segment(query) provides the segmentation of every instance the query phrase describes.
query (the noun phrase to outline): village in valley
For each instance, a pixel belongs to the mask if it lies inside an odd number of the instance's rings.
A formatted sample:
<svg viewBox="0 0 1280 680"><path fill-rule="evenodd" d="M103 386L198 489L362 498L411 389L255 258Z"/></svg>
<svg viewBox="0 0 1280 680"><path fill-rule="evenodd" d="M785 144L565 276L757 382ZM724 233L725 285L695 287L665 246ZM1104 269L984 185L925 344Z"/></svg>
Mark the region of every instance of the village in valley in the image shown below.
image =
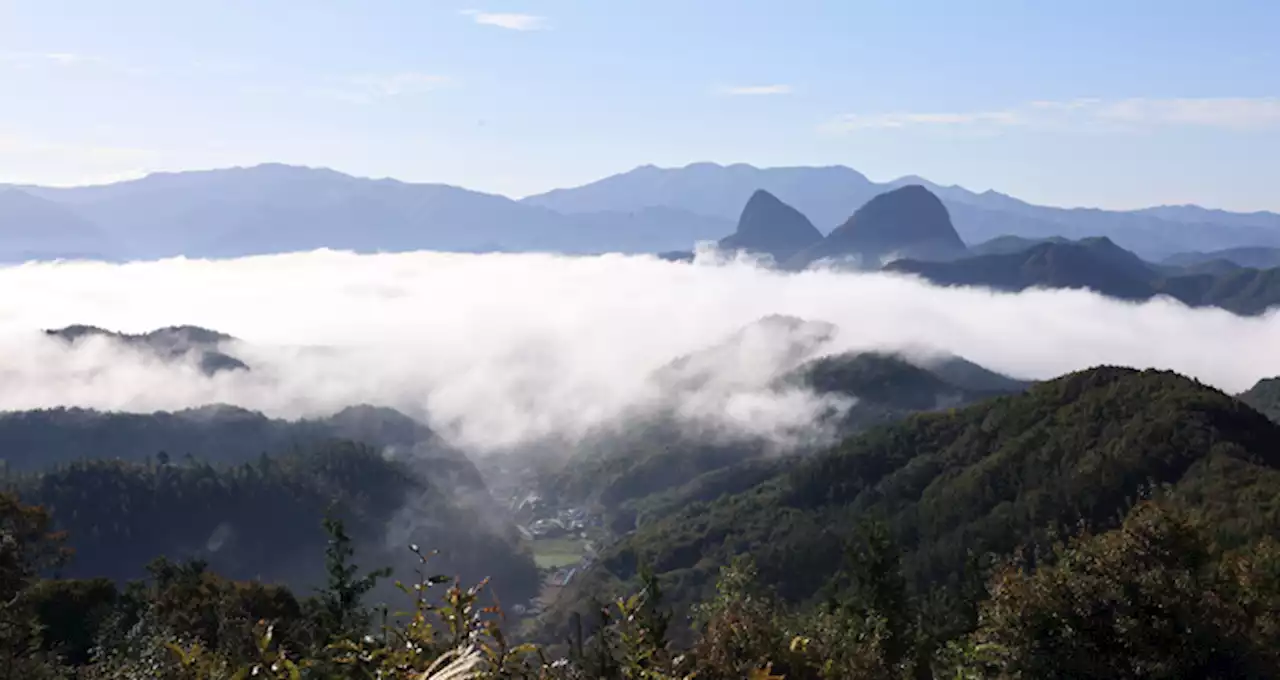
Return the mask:
<svg viewBox="0 0 1280 680"><path fill-rule="evenodd" d="M543 587L538 598L527 606L513 606L513 613L535 617L558 596L559 592L595 560L600 543L606 536L601 520L580 507L556 507L537 492L524 489L512 489L509 493L498 496L507 499L508 509L524 539L531 545L535 562L543 574Z"/></svg>

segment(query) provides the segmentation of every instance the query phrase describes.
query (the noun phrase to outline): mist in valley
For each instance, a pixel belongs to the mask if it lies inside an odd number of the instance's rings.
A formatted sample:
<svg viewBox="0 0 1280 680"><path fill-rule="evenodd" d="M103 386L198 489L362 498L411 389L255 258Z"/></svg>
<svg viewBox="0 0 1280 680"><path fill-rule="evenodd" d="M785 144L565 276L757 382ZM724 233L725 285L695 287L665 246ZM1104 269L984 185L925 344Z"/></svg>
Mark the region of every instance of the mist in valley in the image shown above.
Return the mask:
<svg viewBox="0 0 1280 680"><path fill-rule="evenodd" d="M0 409L16 410L66 406L145 412L227 403L285 418L324 416L358 402L393 407L422 420L454 444L478 454L554 437L570 441L627 419L659 412L758 437L798 432L832 401L801 391L776 389L775 378L807 358L852 350L894 350L922 359L953 354L1017 378L1040 379L1100 364L1173 369L1233 393L1280 371L1280 323L1272 314L1247 319L1214 309L1190 309L1168 300L1129 304L1082 291L1039 290L1007 295L978 289L937 288L897 274L820 271L781 273L704 251L692 266L645 256L570 257L546 254L453 254L430 252L370 255L321 251L227 260L168 260L119 264L87 262L32 263L0 269L0 285L16 293L0 303L0 370L4 378ZM171 362L100 336L65 343L40 331L82 323L131 334L184 323L234 335L222 349L252 368L208 375L190 362ZM679 357L700 353L696 386L673 390L654 375ZM774 314L831 326L814 338L787 328L752 324Z"/></svg>

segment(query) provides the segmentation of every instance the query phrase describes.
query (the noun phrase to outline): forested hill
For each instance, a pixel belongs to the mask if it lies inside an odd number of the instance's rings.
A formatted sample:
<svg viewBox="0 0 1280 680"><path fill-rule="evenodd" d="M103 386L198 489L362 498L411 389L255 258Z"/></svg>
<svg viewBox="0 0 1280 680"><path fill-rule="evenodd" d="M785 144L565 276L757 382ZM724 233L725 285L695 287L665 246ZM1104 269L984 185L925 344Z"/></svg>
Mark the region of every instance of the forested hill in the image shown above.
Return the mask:
<svg viewBox="0 0 1280 680"><path fill-rule="evenodd" d="M781 455L777 443L765 437L727 437L719 430L705 431L683 421L657 418L590 438L580 447L582 454L570 459L560 472L545 480L547 495L567 502L594 504L618 513L615 519L625 527L643 516L638 505L645 505L650 512L703 496L710 489L736 488L746 480L755 480L773 464L748 465L738 470L724 470L749 461ZM850 434L880 423L895 421L915 412L956 407L993 396L1021 391L1030 385L956 357L929 360L927 367L903 356L884 352L852 352L822 356L802 363L773 380L773 389L801 388L819 395L845 398L840 408L832 408L813 429ZM724 362L722 355L738 348L732 341L669 364L658 373L658 378L676 389L701 387L713 374L706 367ZM813 336L823 340L831 327L792 320L803 333L788 338L796 344L782 353L801 356L813 350ZM796 447L811 451L815 443ZM774 317L772 324L788 322Z"/></svg>
<svg viewBox="0 0 1280 680"><path fill-rule="evenodd" d="M398 567L397 573L411 573L417 559L408 551L411 543L442 548L435 568L475 581L490 575L515 602L534 595L538 579L531 557L521 549L514 525L504 521L485 491L454 487L423 474L419 468L385 458L380 450L353 443L335 442L233 465L190 460L170 463L93 460L70 463L46 472L11 476L5 485L25 502L47 507L57 528L68 532L75 557L62 572L70 576L103 577L118 581L144 577L148 563L161 556L172 560L201 559L229 577L287 584L305 590L323 583L326 536L320 521L329 513L345 521L365 563Z"/></svg>
<svg viewBox="0 0 1280 680"><path fill-rule="evenodd" d="M323 564L314 558L323 552L326 539L320 522L331 509L348 522L364 560L412 569L408 545L449 545L438 566L476 580L491 575L514 598L528 598L536 592L538 574L519 544L518 533L491 497L478 469L465 454L445 444L430 428L392 409L364 405L350 407L324 418L288 422L233 406L215 405L181 411L144 414L69 409L0 413L0 453L4 483L25 501L47 506L56 526L69 531L76 556L65 573L122 580L141 577L149 560L201 558L228 576L310 587L323 577Z"/></svg>
<svg viewBox="0 0 1280 680"><path fill-rule="evenodd" d="M329 417L297 421L275 420L257 412L222 404L180 411L142 414L64 408L0 413L0 456L9 471L43 470L62 463L87 459L116 459L138 462L166 459L177 462L190 458L216 464L237 464L294 449L305 449L329 440L351 440L399 454L431 459L430 473L440 479L470 487L483 486L479 473L464 455L445 446L428 427L393 409L365 405L349 407Z"/></svg>
<svg viewBox="0 0 1280 680"><path fill-rule="evenodd" d="M664 577L670 596L683 603L709 596L716 569L739 553L752 555L764 580L790 599L807 599L841 570L844 541L853 540L855 528L867 518L881 518L903 550L903 575L918 589L956 581L963 572L968 552L1007 552L1021 544L1043 540L1049 528L1071 529L1083 521L1103 529L1114 525L1147 484L1167 485L1179 502L1208 516L1223 547L1280 528L1280 427L1238 400L1177 374L1101 366L1036 385L1023 394L1001 397L949 412L919 414L850 439L826 453L801 460L756 488L709 503L696 503L639 529L603 554L596 571L577 584L581 594L606 587L615 579L632 579L641 565L648 564Z"/></svg>

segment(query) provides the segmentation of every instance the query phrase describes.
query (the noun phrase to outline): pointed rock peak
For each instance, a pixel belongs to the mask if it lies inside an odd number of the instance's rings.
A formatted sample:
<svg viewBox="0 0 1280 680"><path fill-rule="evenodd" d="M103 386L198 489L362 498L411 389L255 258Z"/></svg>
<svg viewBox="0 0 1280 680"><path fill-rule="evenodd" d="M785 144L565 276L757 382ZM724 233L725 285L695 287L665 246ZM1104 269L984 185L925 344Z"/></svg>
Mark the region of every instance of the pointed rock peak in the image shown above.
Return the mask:
<svg viewBox="0 0 1280 680"><path fill-rule="evenodd" d="M747 202L740 216L736 232L732 235L721 240L720 247L727 250L742 250L772 255L777 263L785 260L801 250L821 240L823 236L804 215L767 191L761 189L754 192Z"/></svg>
<svg viewBox="0 0 1280 680"><path fill-rule="evenodd" d="M749 198L743 210L744 215L753 210L769 209L773 206L780 206L789 207L774 195L763 189L757 189Z"/></svg>
<svg viewBox="0 0 1280 680"><path fill-rule="evenodd" d="M911 184L877 195L856 211L854 215L819 244L804 254L803 262L792 262L793 266L802 266L825 259L851 259L864 268L877 268L887 261L902 258L933 260L949 260L966 254L966 248L951 222L948 211L940 199L925 187Z"/></svg>
<svg viewBox="0 0 1280 680"><path fill-rule="evenodd" d="M875 196L858 210L838 231L842 229L907 240L918 237L933 238L942 238L959 242L959 238L951 223L948 211L938 197L928 189L918 184L909 184Z"/></svg>

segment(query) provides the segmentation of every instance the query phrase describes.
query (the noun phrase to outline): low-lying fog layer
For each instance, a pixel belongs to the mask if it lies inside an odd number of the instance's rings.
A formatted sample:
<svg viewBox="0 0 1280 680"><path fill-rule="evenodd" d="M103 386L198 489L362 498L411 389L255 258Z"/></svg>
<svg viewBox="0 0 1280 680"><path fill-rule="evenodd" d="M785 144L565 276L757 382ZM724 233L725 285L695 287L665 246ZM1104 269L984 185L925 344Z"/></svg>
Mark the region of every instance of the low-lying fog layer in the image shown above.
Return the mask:
<svg viewBox="0 0 1280 680"><path fill-rule="evenodd" d="M70 405L121 410L168 410L214 402L232 403L282 416L321 415L360 401L392 406L423 417L464 444L478 448L505 446L535 435L573 435L671 398L657 391L650 374L676 357L707 348L766 315L782 314L835 324L839 331L818 353L867 348L909 348L953 353L1016 377L1043 378L1102 363L1175 369L1232 392L1244 389L1261 377L1280 374L1280 321L1271 315L1246 320L1218 310L1190 310L1172 302L1123 303L1080 291L1033 291L1014 295L967 289L941 289L892 275L819 272L780 275L743 261L682 264L635 256L567 257L540 254L476 255L429 253L359 255L324 251L223 261L171 260L132 264L48 263L0 268L0 410ZM789 356L781 342L764 336L726 356L721 376L674 407L736 428L765 433L803 423L816 409L812 397L761 389ZM38 331L78 323L131 333L186 323L229 333L245 341L225 349L251 366L251 371L204 376L192 366L173 366L104 341L78 342L74 350Z"/></svg>

